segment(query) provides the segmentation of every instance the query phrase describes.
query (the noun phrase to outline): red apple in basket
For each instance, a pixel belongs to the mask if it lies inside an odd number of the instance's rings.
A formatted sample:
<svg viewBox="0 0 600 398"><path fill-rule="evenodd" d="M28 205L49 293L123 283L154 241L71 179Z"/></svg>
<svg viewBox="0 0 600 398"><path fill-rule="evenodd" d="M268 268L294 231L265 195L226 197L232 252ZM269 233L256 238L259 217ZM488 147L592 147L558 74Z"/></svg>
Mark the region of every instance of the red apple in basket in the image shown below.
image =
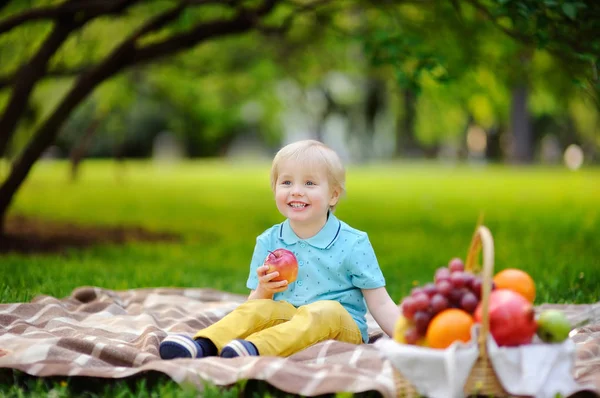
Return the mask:
<svg viewBox="0 0 600 398"><path fill-rule="evenodd" d="M287 280L289 284L293 282L297 279L298 269L298 262L296 256L291 251L281 248L268 253L269 254L263 263L269 267L267 273L275 272L275 271L279 272L279 276L270 281L280 281Z"/></svg>
<svg viewBox="0 0 600 398"><path fill-rule="evenodd" d="M532 304L520 294L511 290L503 289L499 289L491 292L489 302L489 316L490 332L498 346L516 346L530 343L534 334L535 334L538 326L534 316L534 310ZM479 304L475 312L475 320L480 323L482 319L482 303Z"/></svg>

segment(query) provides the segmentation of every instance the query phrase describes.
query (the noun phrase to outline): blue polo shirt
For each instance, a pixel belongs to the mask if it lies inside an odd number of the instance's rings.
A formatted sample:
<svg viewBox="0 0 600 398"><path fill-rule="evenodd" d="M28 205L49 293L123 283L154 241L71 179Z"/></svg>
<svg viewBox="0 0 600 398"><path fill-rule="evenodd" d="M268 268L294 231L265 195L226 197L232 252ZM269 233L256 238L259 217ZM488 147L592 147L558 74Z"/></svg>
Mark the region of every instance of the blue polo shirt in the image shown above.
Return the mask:
<svg viewBox="0 0 600 398"><path fill-rule="evenodd" d="M275 294L273 300L286 301L297 307L321 300L332 300L340 302L358 324L364 342L368 341L367 325L365 317L367 309L361 289L371 289L385 286L385 281L374 252L366 233L353 228L330 213L326 224L315 236L304 240L299 238L290 227L289 219L273 226L258 236L251 263L247 287L254 291L258 286L257 268L263 264L269 252L279 248L284 248L293 252L298 259L299 269L297 280L289 285L287 290Z"/></svg>

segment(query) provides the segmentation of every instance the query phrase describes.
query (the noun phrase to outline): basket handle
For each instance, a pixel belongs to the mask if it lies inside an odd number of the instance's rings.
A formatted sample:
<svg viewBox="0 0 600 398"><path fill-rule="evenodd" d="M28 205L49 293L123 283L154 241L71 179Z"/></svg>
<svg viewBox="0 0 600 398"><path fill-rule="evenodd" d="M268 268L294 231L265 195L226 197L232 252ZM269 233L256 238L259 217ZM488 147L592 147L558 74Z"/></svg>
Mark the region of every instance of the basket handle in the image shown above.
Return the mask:
<svg viewBox="0 0 600 398"><path fill-rule="evenodd" d="M481 298L482 312L481 329L478 338L479 349L481 357L485 360L488 356L486 342L489 331L489 297L491 293L494 267L494 244L492 235L490 231L487 227L481 225L476 228L468 252L465 265L465 270L476 274L481 270L482 277L482 289ZM483 263L481 269L477 263L477 259L480 251L483 251L482 256Z"/></svg>

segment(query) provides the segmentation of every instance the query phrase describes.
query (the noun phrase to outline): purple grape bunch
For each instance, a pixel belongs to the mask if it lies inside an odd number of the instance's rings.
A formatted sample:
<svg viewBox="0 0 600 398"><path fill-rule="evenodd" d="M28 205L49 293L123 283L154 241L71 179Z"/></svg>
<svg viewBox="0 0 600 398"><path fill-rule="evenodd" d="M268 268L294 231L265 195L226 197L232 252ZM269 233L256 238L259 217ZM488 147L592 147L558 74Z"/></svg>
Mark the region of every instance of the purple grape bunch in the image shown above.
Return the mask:
<svg viewBox="0 0 600 398"><path fill-rule="evenodd" d="M424 337L431 320L437 314L449 308L459 308L471 314L475 312L481 298L482 282L480 277L465 270L465 263L459 258L452 258L446 267L437 268L433 281L412 289L410 296L404 298L401 304L402 314L408 319L414 323L414 327L407 329L404 337L408 344L416 344L420 338Z"/></svg>

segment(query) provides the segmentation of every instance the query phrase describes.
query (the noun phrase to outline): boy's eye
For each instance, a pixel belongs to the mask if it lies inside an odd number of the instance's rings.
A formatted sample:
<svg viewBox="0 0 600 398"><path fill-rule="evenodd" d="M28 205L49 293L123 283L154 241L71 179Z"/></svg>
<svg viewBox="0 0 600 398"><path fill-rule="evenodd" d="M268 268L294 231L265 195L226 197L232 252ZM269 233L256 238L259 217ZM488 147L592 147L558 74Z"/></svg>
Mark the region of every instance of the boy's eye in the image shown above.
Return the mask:
<svg viewBox="0 0 600 398"><path fill-rule="evenodd" d="M314 185L316 184L312 181L308 181L307 180L306 185Z"/></svg>
<svg viewBox="0 0 600 398"><path fill-rule="evenodd" d="M291 181L287 180L284 181L283 180L281 184L284 185L291 185Z"/></svg>

